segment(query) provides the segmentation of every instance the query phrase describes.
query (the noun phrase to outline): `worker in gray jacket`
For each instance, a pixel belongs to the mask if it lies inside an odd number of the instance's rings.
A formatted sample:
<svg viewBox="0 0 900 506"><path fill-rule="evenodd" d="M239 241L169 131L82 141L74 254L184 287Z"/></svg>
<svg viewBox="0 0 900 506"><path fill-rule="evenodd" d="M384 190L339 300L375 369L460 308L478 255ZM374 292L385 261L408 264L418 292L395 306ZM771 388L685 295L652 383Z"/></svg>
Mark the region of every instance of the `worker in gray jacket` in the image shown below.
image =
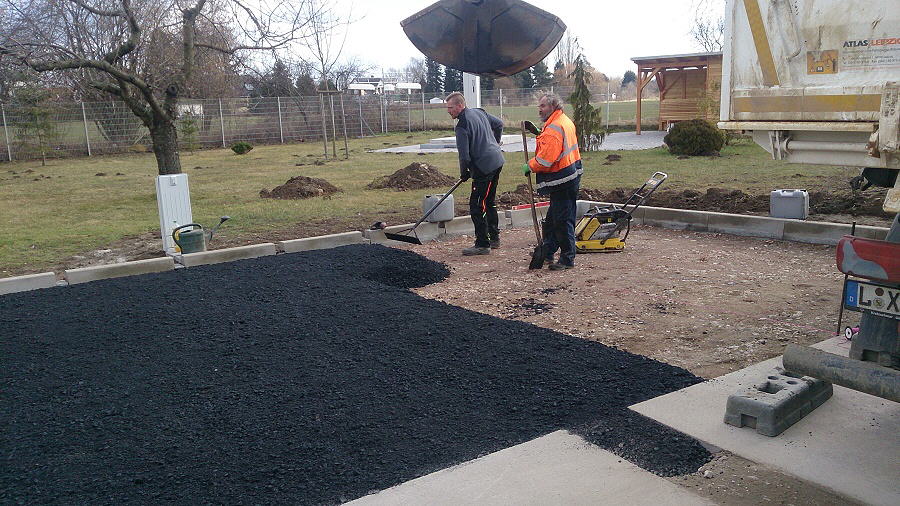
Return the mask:
<svg viewBox="0 0 900 506"><path fill-rule="evenodd" d="M495 201L498 182L504 159L499 143L501 138L503 125L503 121L479 108L467 108L464 96L457 91L447 96L447 110L451 117L458 120L455 131L460 167L460 177L464 182L471 177L473 183L469 203L470 213L475 229L475 246L463 250L462 255L484 255L500 246L500 234L497 210Z"/></svg>

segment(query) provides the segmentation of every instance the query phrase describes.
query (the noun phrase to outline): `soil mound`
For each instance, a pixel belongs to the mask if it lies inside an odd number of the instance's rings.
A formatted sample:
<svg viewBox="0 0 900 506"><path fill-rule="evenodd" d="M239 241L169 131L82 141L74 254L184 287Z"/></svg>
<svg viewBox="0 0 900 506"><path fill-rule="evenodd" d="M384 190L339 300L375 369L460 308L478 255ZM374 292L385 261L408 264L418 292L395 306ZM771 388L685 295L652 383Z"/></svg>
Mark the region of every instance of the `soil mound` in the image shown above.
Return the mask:
<svg viewBox="0 0 900 506"><path fill-rule="evenodd" d="M328 196L343 191L321 178L312 178L304 176L291 177L285 184L276 187L270 191L263 189L260 192L260 197L264 198L285 199L304 199L322 196Z"/></svg>
<svg viewBox="0 0 900 506"><path fill-rule="evenodd" d="M529 192L527 184L519 184L513 192L505 192L498 196L496 200L498 207L506 208L510 208L517 205L530 204ZM539 196L535 194L535 202L542 202L548 199Z"/></svg>
<svg viewBox="0 0 900 506"><path fill-rule="evenodd" d="M649 206L741 214L767 214L770 209L770 197L768 193L760 195L749 194L741 190L720 188L709 188L704 192L693 190L659 190L653 193L645 204ZM810 193L810 214L848 214L852 215L885 216L882 207L883 196L874 194L868 195L836 192L834 193L817 191ZM582 188L579 191L579 199L615 203L623 203L636 189L619 188L610 191Z"/></svg>
<svg viewBox="0 0 900 506"><path fill-rule="evenodd" d="M399 191L423 189L449 186L454 184L456 180L440 172L435 166L422 162L414 162L409 165L397 171L389 176L383 176L376 179L366 187L370 189L379 189L392 188Z"/></svg>

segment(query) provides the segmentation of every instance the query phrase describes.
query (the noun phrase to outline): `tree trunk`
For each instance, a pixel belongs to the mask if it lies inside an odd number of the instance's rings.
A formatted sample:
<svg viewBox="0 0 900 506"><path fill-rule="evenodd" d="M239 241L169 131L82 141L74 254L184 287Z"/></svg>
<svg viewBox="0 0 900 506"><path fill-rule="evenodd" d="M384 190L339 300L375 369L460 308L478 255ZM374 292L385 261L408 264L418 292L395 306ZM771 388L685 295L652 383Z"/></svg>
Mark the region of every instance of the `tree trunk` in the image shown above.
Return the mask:
<svg viewBox="0 0 900 506"><path fill-rule="evenodd" d="M181 164L178 149L177 128L173 122L165 120L156 120L153 127L150 130L151 138L153 142L153 150L157 160L158 169L160 175L164 175L177 174L181 173Z"/></svg>

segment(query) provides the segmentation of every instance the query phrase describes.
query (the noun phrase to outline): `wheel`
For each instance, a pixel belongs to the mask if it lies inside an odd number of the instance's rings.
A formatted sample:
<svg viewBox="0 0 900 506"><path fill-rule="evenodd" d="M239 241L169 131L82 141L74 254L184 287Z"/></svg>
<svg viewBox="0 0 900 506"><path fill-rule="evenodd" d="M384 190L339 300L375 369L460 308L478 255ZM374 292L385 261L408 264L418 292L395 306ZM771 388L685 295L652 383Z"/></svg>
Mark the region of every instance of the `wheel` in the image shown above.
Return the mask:
<svg viewBox="0 0 900 506"><path fill-rule="evenodd" d="M854 333L853 329L849 326L845 328L844 335L847 340L852 340Z"/></svg>

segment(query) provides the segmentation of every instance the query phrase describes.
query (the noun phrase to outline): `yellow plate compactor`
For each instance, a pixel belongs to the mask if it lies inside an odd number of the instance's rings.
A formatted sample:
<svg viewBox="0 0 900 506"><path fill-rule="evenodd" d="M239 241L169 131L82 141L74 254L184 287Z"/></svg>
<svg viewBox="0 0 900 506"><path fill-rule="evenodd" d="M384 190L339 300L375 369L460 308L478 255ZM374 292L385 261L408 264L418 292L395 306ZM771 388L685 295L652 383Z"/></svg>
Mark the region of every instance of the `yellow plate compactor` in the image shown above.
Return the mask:
<svg viewBox="0 0 900 506"><path fill-rule="evenodd" d="M624 249L634 211L647 200L650 195L668 178L667 174L660 172L656 172L620 206L613 204L603 207L595 206L588 211L575 226L576 243L576 251L580 253L601 252L616 252Z"/></svg>

